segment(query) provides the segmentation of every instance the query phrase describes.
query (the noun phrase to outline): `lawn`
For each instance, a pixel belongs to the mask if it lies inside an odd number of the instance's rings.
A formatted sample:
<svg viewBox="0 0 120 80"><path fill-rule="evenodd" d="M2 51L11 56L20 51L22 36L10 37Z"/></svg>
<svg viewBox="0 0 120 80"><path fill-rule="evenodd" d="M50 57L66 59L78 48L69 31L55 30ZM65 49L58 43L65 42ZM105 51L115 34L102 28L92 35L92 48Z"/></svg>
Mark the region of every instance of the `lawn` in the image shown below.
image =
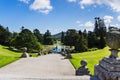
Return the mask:
<svg viewBox="0 0 120 80"><path fill-rule="evenodd" d="M21 53L17 52L15 52L8 50L8 47L2 46L0 44L0 67L2 67L17 60L18 60L21 55Z"/></svg>
<svg viewBox="0 0 120 80"><path fill-rule="evenodd" d="M98 64L99 60L101 60L103 57L111 55L110 54L110 52L108 47L106 47L103 49L89 52L78 53L74 54L72 54L72 57L74 58L70 59L70 60L76 70L80 65L80 61L82 60L86 60L88 63L87 67L89 68L91 74L94 74L94 65Z"/></svg>
<svg viewBox="0 0 120 80"><path fill-rule="evenodd" d="M44 50L48 52L49 51L56 47L55 45L44 45Z"/></svg>

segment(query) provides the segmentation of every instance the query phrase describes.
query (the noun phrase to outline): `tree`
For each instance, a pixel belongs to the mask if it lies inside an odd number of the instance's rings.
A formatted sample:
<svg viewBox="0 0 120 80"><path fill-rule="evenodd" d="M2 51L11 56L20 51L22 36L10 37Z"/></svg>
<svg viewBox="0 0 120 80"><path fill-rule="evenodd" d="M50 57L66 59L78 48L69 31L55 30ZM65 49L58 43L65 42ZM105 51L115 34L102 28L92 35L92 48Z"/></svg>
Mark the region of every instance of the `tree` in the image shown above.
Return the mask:
<svg viewBox="0 0 120 80"><path fill-rule="evenodd" d="M99 35L99 20L100 18L99 17L95 17L95 25L94 32L96 35L97 38Z"/></svg>
<svg viewBox="0 0 120 80"><path fill-rule="evenodd" d="M53 39L50 32L49 31L48 29L47 32L46 31L43 37L43 44L48 45L52 45L53 43Z"/></svg>
<svg viewBox="0 0 120 80"><path fill-rule="evenodd" d="M0 44L8 46L10 45L11 34L12 36L11 32L10 32L8 27L5 29L1 24L0 27Z"/></svg>
<svg viewBox="0 0 120 80"><path fill-rule="evenodd" d="M87 33L86 28L83 32L83 37L87 39Z"/></svg>
<svg viewBox="0 0 120 80"><path fill-rule="evenodd" d="M39 30L38 29L34 29L33 32L36 37L40 43L43 43L43 37Z"/></svg>
<svg viewBox="0 0 120 80"><path fill-rule="evenodd" d="M98 40L95 33L90 31L88 33L88 46L89 48L98 47Z"/></svg>
<svg viewBox="0 0 120 80"><path fill-rule="evenodd" d="M105 46L106 45L105 40L103 35L100 35L99 46L100 49L103 49Z"/></svg>
<svg viewBox="0 0 120 80"><path fill-rule="evenodd" d="M86 29L82 32L80 29L78 33L79 33L79 38L78 36L79 40L76 42L75 49L76 51L83 52L88 50L88 37L87 39L88 35Z"/></svg>
<svg viewBox="0 0 120 80"><path fill-rule="evenodd" d="M22 47L27 47L28 49L28 51L32 52L41 50L42 49L42 45L39 43L37 39L31 31L27 29L22 30L19 34L19 35L15 40L15 47L19 49L24 48Z"/></svg>
<svg viewBox="0 0 120 80"><path fill-rule="evenodd" d="M79 29L78 34L81 36L82 35L82 31L80 30Z"/></svg>
<svg viewBox="0 0 120 80"><path fill-rule="evenodd" d="M88 46L88 35L86 29L83 31L83 33L82 37L84 38L84 44L87 48Z"/></svg>
<svg viewBox="0 0 120 80"><path fill-rule="evenodd" d="M25 28L23 25L21 28L21 30L22 32Z"/></svg>
<svg viewBox="0 0 120 80"><path fill-rule="evenodd" d="M87 34L86 29L83 33L80 31L77 32L77 31L73 29L69 29L66 34L64 42L64 44L70 46L74 46L75 47L75 51L80 52L86 51L88 49L87 44Z"/></svg>
<svg viewBox="0 0 120 80"><path fill-rule="evenodd" d="M78 38L78 40L75 45L75 50L78 52L83 52L88 50L87 44L87 40L86 42L87 38L86 40L83 35L80 35Z"/></svg>
<svg viewBox="0 0 120 80"><path fill-rule="evenodd" d="M64 36L65 38L64 33L62 30L61 41L63 44L64 42Z"/></svg>
<svg viewBox="0 0 120 80"><path fill-rule="evenodd" d="M13 32L12 35L10 42L10 46L16 47L15 46L16 43L15 42L16 39L19 35L19 33L15 32Z"/></svg>
<svg viewBox="0 0 120 80"><path fill-rule="evenodd" d="M105 47L105 43L106 31L106 27L104 21L105 20L103 20L98 17L96 17L95 20L95 27L94 32L97 38L98 46L97 47L101 49Z"/></svg>
<svg viewBox="0 0 120 80"><path fill-rule="evenodd" d="M72 29L70 29L66 32L66 36L64 38L64 44L70 46L75 46L76 41L78 40L78 36L79 36L76 30Z"/></svg>

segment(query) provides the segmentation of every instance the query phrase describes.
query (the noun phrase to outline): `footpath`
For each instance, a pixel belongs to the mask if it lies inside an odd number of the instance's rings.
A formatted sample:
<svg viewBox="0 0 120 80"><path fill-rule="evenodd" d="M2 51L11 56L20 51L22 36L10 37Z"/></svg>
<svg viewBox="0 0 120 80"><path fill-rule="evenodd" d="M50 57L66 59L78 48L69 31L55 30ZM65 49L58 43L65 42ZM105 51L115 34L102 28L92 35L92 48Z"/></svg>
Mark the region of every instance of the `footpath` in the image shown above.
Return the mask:
<svg viewBox="0 0 120 80"><path fill-rule="evenodd" d="M0 68L0 80L90 80L90 77L88 76L75 76L75 70L68 59L64 59L64 57L63 57L59 54L50 54L48 55L42 56L35 58L29 57L31 58L23 58L4 67Z"/></svg>

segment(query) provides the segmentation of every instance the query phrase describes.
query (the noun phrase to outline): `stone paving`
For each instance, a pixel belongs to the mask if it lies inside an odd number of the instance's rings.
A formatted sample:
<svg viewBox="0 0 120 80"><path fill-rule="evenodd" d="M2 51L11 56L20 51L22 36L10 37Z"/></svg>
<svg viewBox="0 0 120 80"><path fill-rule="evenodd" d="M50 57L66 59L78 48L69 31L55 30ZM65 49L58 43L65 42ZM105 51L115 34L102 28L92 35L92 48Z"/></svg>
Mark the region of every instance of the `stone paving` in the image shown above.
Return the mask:
<svg viewBox="0 0 120 80"><path fill-rule="evenodd" d="M75 76L75 70L68 59L64 59L64 57L63 57L59 54L51 54L43 56L42 56L35 58L29 57L31 58L23 58L17 61L2 68L0 68L0 80L88 80L91 78L88 76Z"/></svg>

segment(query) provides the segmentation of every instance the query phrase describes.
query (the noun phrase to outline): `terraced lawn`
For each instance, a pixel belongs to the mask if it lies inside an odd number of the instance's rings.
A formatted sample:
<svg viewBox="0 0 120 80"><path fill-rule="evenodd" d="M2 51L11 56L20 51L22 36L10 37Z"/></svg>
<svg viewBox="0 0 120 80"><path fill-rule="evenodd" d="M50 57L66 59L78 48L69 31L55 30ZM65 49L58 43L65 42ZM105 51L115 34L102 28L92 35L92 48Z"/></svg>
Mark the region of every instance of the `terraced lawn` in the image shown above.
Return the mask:
<svg viewBox="0 0 120 80"><path fill-rule="evenodd" d="M99 60L101 60L103 57L111 55L110 54L110 52L108 47L106 47L103 49L89 52L78 53L74 54L72 54L72 56L74 58L70 59L70 60L73 65L75 68L76 70L80 65L80 61L82 60L86 60L88 63L87 67L88 67L92 75L93 73L94 75L94 65L98 64ZM120 55L120 54L119 53L119 55Z"/></svg>
<svg viewBox="0 0 120 80"><path fill-rule="evenodd" d="M2 67L17 60L18 60L21 55L21 53L17 52L10 51L8 48L9 47L1 46L0 44L0 67Z"/></svg>

